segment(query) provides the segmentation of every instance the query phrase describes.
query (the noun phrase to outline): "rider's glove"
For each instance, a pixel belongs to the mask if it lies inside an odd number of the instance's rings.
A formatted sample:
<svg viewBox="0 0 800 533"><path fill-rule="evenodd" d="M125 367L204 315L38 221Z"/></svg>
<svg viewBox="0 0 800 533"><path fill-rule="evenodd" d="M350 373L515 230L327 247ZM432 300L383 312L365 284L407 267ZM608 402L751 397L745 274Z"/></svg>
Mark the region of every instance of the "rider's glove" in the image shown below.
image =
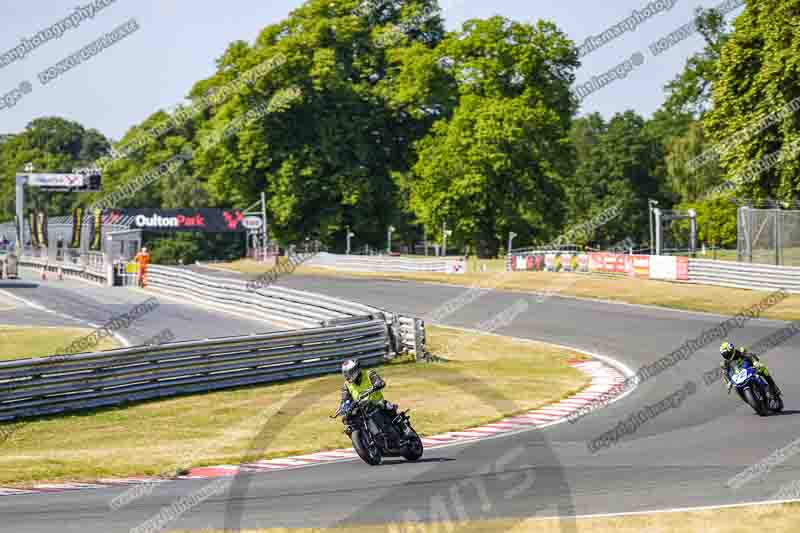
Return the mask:
<svg viewBox="0 0 800 533"><path fill-rule="evenodd" d="M341 411L344 416L347 416L352 408L352 401L348 400L344 402L343 401Z"/></svg>

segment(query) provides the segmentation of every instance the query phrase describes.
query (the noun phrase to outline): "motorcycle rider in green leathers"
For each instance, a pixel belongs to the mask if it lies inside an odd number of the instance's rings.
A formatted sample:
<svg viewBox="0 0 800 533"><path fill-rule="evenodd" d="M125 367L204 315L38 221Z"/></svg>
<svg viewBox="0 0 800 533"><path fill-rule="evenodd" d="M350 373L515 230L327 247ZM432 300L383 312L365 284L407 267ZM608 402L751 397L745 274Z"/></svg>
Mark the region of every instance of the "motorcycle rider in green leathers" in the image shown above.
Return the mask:
<svg viewBox="0 0 800 533"><path fill-rule="evenodd" d="M368 401L377 405L388 418L388 421L392 421L397 415L397 406L385 400L381 391L386 385L383 379L379 376L375 370L369 370L363 369L358 359L345 361L342 366L342 373L345 379L344 383L341 390L341 400L342 404L349 401L357 401L362 393L374 387L375 390L368 397Z"/></svg>

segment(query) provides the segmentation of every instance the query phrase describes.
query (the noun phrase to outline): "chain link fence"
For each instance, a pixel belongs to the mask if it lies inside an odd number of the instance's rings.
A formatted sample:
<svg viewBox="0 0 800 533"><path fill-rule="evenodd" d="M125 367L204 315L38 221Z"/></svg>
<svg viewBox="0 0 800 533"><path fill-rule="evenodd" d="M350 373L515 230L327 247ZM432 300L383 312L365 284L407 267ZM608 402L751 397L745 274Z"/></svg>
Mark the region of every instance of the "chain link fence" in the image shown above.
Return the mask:
<svg viewBox="0 0 800 533"><path fill-rule="evenodd" d="M737 260L745 262L767 264L793 266L800 266L800 210L760 209L745 206L738 209L737 220Z"/></svg>

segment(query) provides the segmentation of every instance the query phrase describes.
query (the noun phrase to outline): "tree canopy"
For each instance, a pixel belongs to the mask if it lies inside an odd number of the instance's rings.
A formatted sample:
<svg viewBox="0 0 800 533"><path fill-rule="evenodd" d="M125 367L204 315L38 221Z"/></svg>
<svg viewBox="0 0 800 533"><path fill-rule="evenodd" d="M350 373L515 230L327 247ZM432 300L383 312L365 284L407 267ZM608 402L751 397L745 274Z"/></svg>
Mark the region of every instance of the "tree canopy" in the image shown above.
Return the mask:
<svg viewBox="0 0 800 533"><path fill-rule="evenodd" d="M608 245L623 241L645 245L648 239L647 201L655 198L663 207L694 208L719 232L699 226L700 239L729 244L735 221L734 197L795 199L800 188L797 158L784 158L722 197L709 198L709 191L766 157L800 140L800 117L793 111L776 115L769 125L758 130L751 126L799 98L800 0L751 0L732 26L714 10L698 10L697 24L705 45L665 87L664 104L649 119L625 108L607 119L595 113L578 117L578 103L570 90L579 64L576 45L552 22L521 23L500 16L470 20L447 32L436 0L308 0L282 21L265 27L253 44L235 40L216 60L215 74L193 84L177 108L156 111L115 142L74 122L55 117L35 118L22 132L0 140L0 217L13 218L13 176L29 161L42 171L61 172L98 162L105 176L103 193L74 195L32 192L34 204L58 215L90 203L183 153L193 154L181 168L121 201L117 207L247 207L265 191L272 236L286 244L316 237L332 249L343 249L347 228L356 234L355 243L383 248L388 226L396 227L395 241L412 245L423 238L440 239L443 222L454 232L449 242L487 257L501 253L509 231L516 232L520 244L544 243L615 205L620 213L578 244ZM200 256L215 253L215 248L178 241L163 246ZM717 150L720 157L697 157Z"/></svg>

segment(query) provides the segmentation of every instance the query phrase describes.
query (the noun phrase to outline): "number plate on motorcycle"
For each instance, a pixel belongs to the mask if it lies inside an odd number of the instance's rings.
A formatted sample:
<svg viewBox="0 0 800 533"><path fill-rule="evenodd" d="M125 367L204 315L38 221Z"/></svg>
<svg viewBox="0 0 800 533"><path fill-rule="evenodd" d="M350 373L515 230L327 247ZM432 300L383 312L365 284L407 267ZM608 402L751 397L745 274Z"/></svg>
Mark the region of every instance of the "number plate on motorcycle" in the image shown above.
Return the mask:
<svg viewBox="0 0 800 533"><path fill-rule="evenodd" d="M745 369L741 369L735 374L734 374L732 378L734 382L738 384L742 383L747 380L749 376L749 372Z"/></svg>

